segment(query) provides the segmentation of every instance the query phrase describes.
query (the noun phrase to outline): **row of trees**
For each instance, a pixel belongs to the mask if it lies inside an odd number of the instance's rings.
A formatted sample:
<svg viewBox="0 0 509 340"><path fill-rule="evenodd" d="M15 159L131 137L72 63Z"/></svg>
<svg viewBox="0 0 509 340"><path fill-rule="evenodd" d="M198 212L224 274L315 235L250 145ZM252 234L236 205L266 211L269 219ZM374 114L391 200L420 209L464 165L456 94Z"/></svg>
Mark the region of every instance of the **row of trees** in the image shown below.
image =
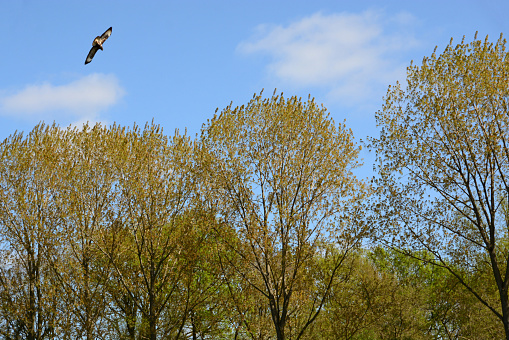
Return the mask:
<svg viewBox="0 0 509 340"><path fill-rule="evenodd" d="M507 171L509 156L506 145L509 123L508 91L509 61L502 38L495 44L475 39L471 44L449 45L442 55L423 59L423 66L410 66L406 89L398 85L389 89L383 109L376 114L382 133L368 145L378 153L377 176L369 185L353 176L360 149L344 124L336 125L325 109L312 100L273 94L269 99L256 94L246 106L228 107L204 125L201 135L194 140L177 132L169 137L155 123L131 129L114 125L64 129L39 123L27 136L15 132L0 145L0 334L7 339L421 339L509 338L508 284L509 280L509 229Z"/></svg>
<svg viewBox="0 0 509 340"><path fill-rule="evenodd" d="M100 126L66 129L40 124L26 137L16 133L0 144L1 156L0 182L1 188L0 217L4 264L2 268L3 324L6 336L32 339L55 338L198 338L222 336L266 338L274 332L278 339L285 339L285 330L290 330L292 338L300 338L318 316L347 256L358 244L365 230L358 222L358 203L365 190L351 173L358 151L350 132L343 125L337 126L315 102L280 96L264 99L259 94L245 107L225 110L211 121L197 142L178 134L168 138L157 125L148 124L144 129ZM325 254L327 259L323 266L315 266L317 259Z"/></svg>

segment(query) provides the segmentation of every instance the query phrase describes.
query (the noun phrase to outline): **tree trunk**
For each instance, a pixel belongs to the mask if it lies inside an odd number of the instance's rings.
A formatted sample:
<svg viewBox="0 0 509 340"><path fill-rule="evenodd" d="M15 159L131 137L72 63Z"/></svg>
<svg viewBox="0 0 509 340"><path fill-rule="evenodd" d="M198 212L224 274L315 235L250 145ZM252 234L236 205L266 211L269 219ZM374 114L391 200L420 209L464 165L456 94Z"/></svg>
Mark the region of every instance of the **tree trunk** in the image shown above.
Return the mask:
<svg viewBox="0 0 509 340"><path fill-rule="evenodd" d="M501 297L502 315L502 320L506 337L506 340L509 340L509 312L508 299L507 290L502 290L500 293Z"/></svg>
<svg viewBox="0 0 509 340"><path fill-rule="evenodd" d="M272 317L276 332L277 340L284 340L285 338L284 333L285 321L285 317L283 316L280 317L275 300L275 298L271 293L269 296L269 301Z"/></svg>
<svg viewBox="0 0 509 340"><path fill-rule="evenodd" d="M196 328L194 315L194 311L192 309L190 312L190 316L192 327L192 338L193 340L197 340Z"/></svg>
<svg viewBox="0 0 509 340"><path fill-rule="evenodd" d="M90 288L89 290L90 281L89 264L87 251L85 250L83 262L84 278L84 294L83 298L85 306L85 331L87 340L93 340L92 327L91 313Z"/></svg>
<svg viewBox="0 0 509 340"><path fill-rule="evenodd" d="M28 249L28 255L29 259L28 264L29 293L29 301L27 317L27 340L36 340L36 331L35 327L36 325L35 321L36 309L36 298L35 294L36 280L36 270L35 268L36 264L34 259L34 255L32 249Z"/></svg>
<svg viewBox="0 0 509 340"><path fill-rule="evenodd" d="M136 335L137 307L136 305L129 294L128 293L124 295L125 313L125 318L127 334L127 338L131 340L135 340L136 339Z"/></svg>

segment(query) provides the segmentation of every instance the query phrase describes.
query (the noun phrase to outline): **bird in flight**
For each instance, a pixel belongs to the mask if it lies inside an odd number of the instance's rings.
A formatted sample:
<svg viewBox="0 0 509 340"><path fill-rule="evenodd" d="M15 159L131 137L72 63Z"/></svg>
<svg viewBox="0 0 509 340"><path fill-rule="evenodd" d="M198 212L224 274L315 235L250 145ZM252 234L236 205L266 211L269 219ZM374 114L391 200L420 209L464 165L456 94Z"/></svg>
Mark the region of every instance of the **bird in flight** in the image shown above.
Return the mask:
<svg viewBox="0 0 509 340"><path fill-rule="evenodd" d="M101 36L98 36L93 40L92 47L89 52L86 59L85 64L85 65L91 62L98 49L104 50L102 44L108 39L112 32L112 27L111 27L105 31Z"/></svg>

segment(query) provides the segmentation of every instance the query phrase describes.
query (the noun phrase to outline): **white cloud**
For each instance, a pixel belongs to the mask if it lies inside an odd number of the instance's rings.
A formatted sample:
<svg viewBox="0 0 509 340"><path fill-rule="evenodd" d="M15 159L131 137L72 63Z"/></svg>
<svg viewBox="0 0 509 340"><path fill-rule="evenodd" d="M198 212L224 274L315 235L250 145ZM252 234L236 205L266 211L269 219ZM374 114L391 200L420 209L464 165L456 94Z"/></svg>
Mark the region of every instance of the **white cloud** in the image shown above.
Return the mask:
<svg viewBox="0 0 509 340"><path fill-rule="evenodd" d="M99 114L118 102L125 92L114 75L108 75L95 73L63 85L54 85L47 83L32 85L27 85L22 91L0 97L0 114L4 116L11 116L20 117L29 120L53 120L62 116L67 121L71 120L84 121L95 121L99 120Z"/></svg>
<svg viewBox="0 0 509 340"><path fill-rule="evenodd" d="M261 53L271 56L268 68L270 75L289 84L300 87L313 86L326 87L330 95L343 99L354 100L363 100L372 93L375 88L389 84L401 79L410 60L403 60L400 53L418 45L417 40L409 33L416 20L411 14L404 12L387 17L381 12L367 11L359 14L344 13L327 15L317 13L286 26L262 25L258 26L254 37L239 44L238 51L248 54Z"/></svg>

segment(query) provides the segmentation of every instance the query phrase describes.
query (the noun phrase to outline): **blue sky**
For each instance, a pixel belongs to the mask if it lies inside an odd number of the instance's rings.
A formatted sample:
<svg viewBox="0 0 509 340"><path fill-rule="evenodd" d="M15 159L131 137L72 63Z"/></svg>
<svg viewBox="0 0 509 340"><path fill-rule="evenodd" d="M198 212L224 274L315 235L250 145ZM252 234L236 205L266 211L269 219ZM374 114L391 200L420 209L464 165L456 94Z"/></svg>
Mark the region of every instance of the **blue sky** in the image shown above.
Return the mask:
<svg viewBox="0 0 509 340"><path fill-rule="evenodd" d="M358 139L377 135L374 114L381 106L388 85L405 79L405 69L413 59L417 64L437 46L441 52L452 37L459 42L464 34L470 42L477 30L481 39L488 35L493 42L504 32L509 37L509 1L299 1L91 1L0 1L0 28L3 46L0 58L0 139L6 138L16 130L28 132L41 120L65 126L89 121L132 126L134 122L141 125L153 119L171 135L176 127L194 136L203 124L212 117L216 108L222 109L232 101L235 106L247 103L254 93L272 94L275 88L286 96L297 95L307 99L308 93L326 107L338 124L344 120ZM111 26L114 32L91 63L85 66L84 62L93 39ZM371 168L371 157L366 155L366 166Z"/></svg>

